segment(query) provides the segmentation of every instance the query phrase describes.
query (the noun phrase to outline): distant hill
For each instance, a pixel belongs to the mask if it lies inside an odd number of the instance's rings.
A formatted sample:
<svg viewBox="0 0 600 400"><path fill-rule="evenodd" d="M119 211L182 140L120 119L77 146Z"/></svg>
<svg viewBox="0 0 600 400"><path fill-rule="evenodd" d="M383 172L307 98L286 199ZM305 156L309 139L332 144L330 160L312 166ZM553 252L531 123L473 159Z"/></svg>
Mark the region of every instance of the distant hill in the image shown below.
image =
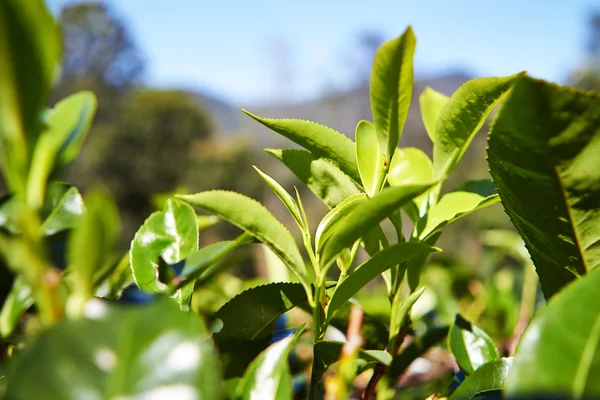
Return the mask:
<svg viewBox="0 0 600 400"><path fill-rule="evenodd" d="M250 104L243 107L258 115L273 118L296 118L314 121L333 128L353 138L356 125L361 119L372 120L370 108L368 87L363 87L345 92L330 94L314 101L276 106L258 106L254 107ZM225 137L229 137L240 134L250 136L258 148L285 145L285 140L262 126L242 113L239 108L228 104L213 96L198 94L198 99L214 118L219 134ZM418 96L428 86L448 95L452 94L458 87L471 78L465 74L458 73L430 79L415 81L411 106L401 141L401 146L413 146L428 149L431 145L426 135L421 119L418 103Z"/></svg>

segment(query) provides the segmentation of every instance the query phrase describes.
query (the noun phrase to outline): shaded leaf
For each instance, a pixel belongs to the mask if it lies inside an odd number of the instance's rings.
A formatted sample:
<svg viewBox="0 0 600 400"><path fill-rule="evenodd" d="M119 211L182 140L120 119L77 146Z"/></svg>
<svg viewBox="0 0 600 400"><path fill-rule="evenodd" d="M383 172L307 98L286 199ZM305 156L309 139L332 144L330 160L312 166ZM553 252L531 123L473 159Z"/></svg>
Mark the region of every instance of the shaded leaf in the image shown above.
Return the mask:
<svg viewBox="0 0 600 400"><path fill-rule="evenodd" d="M355 134L356 138L356 153L357 163L361 179L365 191L371 198L379 191L385 174L385 170L384 166L385 160L379 148L379 144L375 126L370 122L363 120L358 123Z"/></svg>
<svg viewBox="0 0 600 400"><path fill-rule="evenodd" d="M416 44L416 40L411 28L409 26L401 36L385 43L378 49L374 58L370 81L370 99L373 118L377 129L377 135L379 139L379 146L388 164L394 152L400 137L407 117L411 99L413 86L413 60Z"/></svg>
<svg viewBox="0 0 600 400"><path fill-rule="evenodd" d="M270 248L294 273L305 286L309 284L303 259L293 238L287 229L263 206L255 200L234 192L215 190L194 194L177 196L183 200L193 205L204 209L226 220L244 230Z"/></svg>
<svg viewBox="0 0 600 400"><path fill-rule="evenodd" d="M521 339L516 350L514 363L506 384L507 395L513 397L528 397L535 396L539 398L549 395L575 399L600 397L600 382L597 378L600 371L600 304L597 300L600 281L600 269L595 269L583 277L571 283L549 301L533 318Z"/></svg>
<svg viewBox="0 0 600 400"><path fill-rule="evenodd" d="M426 352L430 348L443 341L447 336L449 330L449 326L431 328L422 336L414 338L412 342L405 347L393 360L391 365L386 374L391 382L396 382L404 372L412 363L415 360Z"/></svg>
<svg viewBox="0 0 600 400"><path fill-rule="evenodd" d="M491 338L483 330L467 321L457 314L454 324L451 326L448 338L448 345L461 369L465 374L470 375L482 365L500 358L498 351Z"/></svg>
<svg viewBox="0 0 600 400"><path fill-rule="evenodd" d="M600 265L600 173L597 156L600 152L600 98L597 94L580 92L523 77L517 83L494 123L489 141L488 160L491 174L505 209L526 244L537 270L545 297L549 298L568 282Z"/></svg>
<svg viewBox="0 0 600 400"><path fill-rule="evenodd" d="M436 141L435 131L438 118L443 107L448 101L450 97L436 91L430 87L426 87L419 97L419 102L422 120L426 129L427 134L432 142L435 143Z"/></svg>
<svg viewBox="0 0 600 400"><path fill-rule="evenodd" d="M399 289L392 302L390 321L390 336L388 347L388 351L392 352L397 351L397 347L401 344L398 340L399 332L409 317L412 307L425 291L425 287L416 290L403 299Z"/></svg>
<svg viewBox="0 0 600 400"><path fill-rule="evenodd" d="M333 364L339 361L344 342L326 341L318 341L314 346L314 353L320 373L316 375L320 376ZM367 350L359 349L357 356L358 358L368 362L380 363L387 366L391 365L392 357L388 352L379 350Z"/></svg>
<svg viewBox="0 0 600 400"><path fill-rule="evenodd" d="M236 296L228 302L216 313L215 317L221 319L223 323L223 327L216 337L249 340L259 339L269 336L272 332L278 317L298 305L307 301L306 293L301 284L280 282L254 287L247 290Z"/></svg>
<svg viewBox="0 0 600 400"><path fill-rule="evenodd" d="M411 200L431 187L433 185L429 184L427 185L415 185L389 188L385 189L376 196L358 205L351 211L340 225L338 229L330 238L324 246L321 261L322 265L326 266L330 265L344 248L349 247L367 232L374 228L391 213L399 208L405 203Z"/></svg>
<svg viewBox="0 0 600 400"><path fill-rule="evenodd" d="M265 149L265 151L278 159L290 169L309 189L329 207L333 208L349 196L360 193L357 187L347 175L343 173L340 169L326 160L315 156L308 151L293 149L286 149L282 150L274 149Z"/></svg>
<svg viewBox="0 0 600 400"><path fill-rule="evenodd" d="M454 93L441 110L436 125L433 162L435 175L438 179L450 172L460 159L494 107L504 98L520 74L504 77L479 78L468 81Z"/></svg>
<svg viewBox="0 0 600 400"><path fill-rule="evenodd" d="M468 376L452 394L449 398L451 400L457 400L484 399L488 395L496 394L493 392L502 392L513 363L513 358L501 358L487 363L478 368L471 376ZM504 398L500 394L499 398Z"/></svg>
<svg viewBox="0 0 600 400"><path fill-rule="evenodd" d="M360 184L360 175L356 164L355 149L353 141L346 136L332 129L314 122L296 119L274 119L262 118L252 114L245 110L242 110L249 116L270 129L293 141L308 150L317 157L321 157L329 159L356 183Z"/></svg>
<svg viewBox="0 0 600 400"><path fill-rule="evenodd" d="M44 221L41 228L45 235L52 235L61 231L71 229L77 225L85 211L85 208L83 199L77 188L71 186L60 198L52 211Z"/></svg>
<svg viewBox="0 0 600 400"><path fill-rule="evenodd" d="M221 385L218 360L209 336L200 319L193 315L180 312L172 301L155 302L147 306L111 306L94 299L86 308L90 319L66 320L42 332L12 359L8 379L8 397L12 399L51 399L78 400L86 398L204 398L221 399Z"/></svg>
<svg viewBox="0 0 600 400"><path fill-rule="evenodd" d="M420 243L411 243L403 242L384 249L356 268L346 279L341 282L335 290L331 298L327 307L327 314L329 318L330 316L353 296L364 286L376 277L392 266L405 261L418 254L423 253L427 254L436 250L436 249Z"/></svg>

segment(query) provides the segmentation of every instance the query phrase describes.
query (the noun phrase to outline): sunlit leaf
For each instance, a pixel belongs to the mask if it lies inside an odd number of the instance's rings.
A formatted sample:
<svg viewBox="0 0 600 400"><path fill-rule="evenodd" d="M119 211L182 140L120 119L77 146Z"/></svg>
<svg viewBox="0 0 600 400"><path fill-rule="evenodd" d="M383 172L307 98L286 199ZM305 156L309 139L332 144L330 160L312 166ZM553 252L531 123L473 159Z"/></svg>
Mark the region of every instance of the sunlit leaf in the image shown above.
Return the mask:
<svg viewBox="0 0 600 400"><path fill-rule="evenodd" d="M465 379L449 398L451 400L487 399L489 395L489 399L498 398L503 398L502 394L505 384L513 363L513 358L502 358L487 363L478 368L473 374Z"/></svg>
<svg viewBox="0 0 600 400"><path fill-rule="evenodd" d="M362 183L366 193L372 198L380 189L385 173L384 165L385 161L379 147L379 144L375 126L370 122L362 120L358 124L356 130L356 153L357 163Z"/></svg>
<svg viewBox="0 0 600 400"><path fill-rule="evenodd" d="M421 111L421 116L428 135L432 142L435 143L436 139L435 135L436 123L442 109L450 98L444 94L440 93L429 87L426 87L419 97L419 103Z"/></svg>
<svg viewBox="0 0 600 400"><path fill-rule="evenodd" d="M2 310L0 312L0 337L8 337L15 329L23 313L33 304L33 300L31 288L25 283L21 277L17 277L13 282L12 288L2 306Z"/></svg>
<svg viewBox="0 0 600 400"><path fill-rule="evenodd" d="M337 230L339 226L353 209L358 205L366 200L368 198L363 192L349 197L344 200L323 217L317 228L315 235L315 241L318 253L329 237Z"/></svg>
<svg viewBox="0 0 600 400"><path fill-rule="evenodd" d="M454 324L451 326L448 338L448 345L461 369L467 375L471 374L482 365L500 358L492 339L483 330L467 321L457 314Z"/></svg>

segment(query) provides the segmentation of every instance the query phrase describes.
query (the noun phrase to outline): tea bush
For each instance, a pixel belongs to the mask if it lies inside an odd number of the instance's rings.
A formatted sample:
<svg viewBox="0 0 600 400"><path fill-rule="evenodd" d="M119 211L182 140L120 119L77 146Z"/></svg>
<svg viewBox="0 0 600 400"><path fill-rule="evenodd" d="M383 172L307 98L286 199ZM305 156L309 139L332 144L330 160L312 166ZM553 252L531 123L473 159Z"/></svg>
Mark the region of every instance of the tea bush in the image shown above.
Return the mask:
<svg viewBox="0 0 600 400"><path fill-rule="evenodd" d="M127 255L115 254L114 246L120 226L114 201L100 188L81 195L77 188L57 180L61 170L75 158L91 125L97 101L90 92L74 93L49 110L44 107L59 68L60 50L58 28L41 0L1 0L0 5L0 135L2 142L2 170L10 192L0 203L0 252L13 280L0 312L2 363L0 386L6 399L286 399L296 397L339 399L355 397L386 399L409 394L397 383L414 361L435 345L447 346L458 366L454 379L429 398L554 397L582 398L600 396L600 382L595 374L600 365L600 304L594 300L600 277L594 269L600 262L600 96L534 80L525 74L470 80L449 97L428 88L419 97L423 121L433 146L433 160L418 148L398 148L412 95L415 38L411 29L378 48L369 82L373 121L358 121L355 140L311 121L264 118L245 111L249 117L292 141L304 149L266 149L330 208L316 226L310 226L299 192L290 193L264 171L254 168L288 210L302 236L300 244L264 205L240 193L218 190L173 196L139 228ZM548 304L534 314L536 281L531 274L524 285L517 346L500 347L485 331L458 314L451 325L440 325L413 309L426 292L422 270L447 224L500 201L526 245ZM269 251L271 267L290 279L251 287L233 297L212 314L197 306L231 263L223 262L234 249L260 241ZM443 185L496 105L502 102L489 135L488 162L493 180L469 181L451 189ZM381 275L389 308L388 319L369 315L359 304L359 291ZM242 229L240 236L199 248L198 235L216 220L195 211L200 209ZM493 242L528 263L528 256L516 237L504 235ZM381 227L385 219L396 229L393 239ZM305 322L289 317L291 309L299 312ZM407 235L402 222L408 218L413 228ZM365 262L357 262L362 248L368 255Z"/></svg>

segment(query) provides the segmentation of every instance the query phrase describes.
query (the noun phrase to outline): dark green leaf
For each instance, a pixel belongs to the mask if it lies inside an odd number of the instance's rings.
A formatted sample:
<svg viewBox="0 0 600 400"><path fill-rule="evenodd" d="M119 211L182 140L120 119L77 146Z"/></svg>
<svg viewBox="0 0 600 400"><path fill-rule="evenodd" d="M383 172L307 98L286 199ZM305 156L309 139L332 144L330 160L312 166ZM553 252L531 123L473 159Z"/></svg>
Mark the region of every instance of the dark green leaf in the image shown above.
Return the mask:
<svg viewBox="0 0 600 400"><path fill-rule="evenodd" d="M483 330L467 321L457 314L454 324L451 326L448 338L448 345L461 369L465 374L470 375L482 365L500 358L497 349L492 340Z"/></svg>
<svg viewBox="0 0 600 400"><path fill-rule="evenodd" d="M61 51L59 31L49 11L42 0L33 0L24 2L20 0L5 0L0 3L0 76L0 136L3 143L4 161L9 167L4 169L8 182L8 186L15 191L23 191L24 187L27 162L42 126L39 116L48 99L50 89L57 70Z"/></svg>
<svg viewBox="0 0 600 400"><path fill-rule="evenodd" d="M239 397L242 399L291 399L293 396L293 389L290 369L288 363L288 358L291 351L304 329L302 326L296 333L274 343L259 355L248 367L239 386Z"/></svg>
<svg viewBox="0 0 600 400"><path fill-rule="evenodd" d="M25 399L47 400L138 398L183 399L192 398L221 399L221 385L217 356L207 332L199 318L192 314L180 312L174 302L164 301L141 307L110 306L95 299L86 305L86 312L90 319L66 320L44 331L23 349L17 352L11 363L8 379L8 398L16 400Z"/></svg>
<svg viewBox="0 0 600 400"><path fill-rule="evenodd" d="M299 250L293 238L289 232L267 209L255 200L234 192L215 190L194 194L177 196L183 200L193 205L204 209L235 225L244 230L270 248L290 269L307 288L309 284L305 265Z"/></svg>
<svg viewBox="0 0 600 400"><path fill-rule="evenodd" d="M309 189L329 207L333 208L349 196L360 193L357 187L347 175L334 165L322 158L318 158L308 151L293 149L278 150L276 149L266 149L265 151L278 159L290 169Z"/></svg>
<svg viewBox="0 0 600 400"><path fill-rule="evenodd" d="M351 211L340 225L338 229L324 245L321 265L326 266L330 265L344 248L349 247L358 239L362 237L365 233L376 227L381 221L404 204L425 191L433 185L415 185L389 188L385 189L376 196L363 202L357 206Z"/></svg>
<svg viewBox="0 0 600 400"><path fill-rule="evenodd" d="M401 263L418 254L424 253L429 254L437 249L420 243L411 243L403 242L384 249L359 266L344 280L339 285L335 290L331 298L327 307L327 315L329 317L364 286L376 277L392 266Z"/></svg>
<svg viewBox="0 0 600 400"><path fill-rule="evenodd" d="M278 317L298 305L307 301L306 293L301 284L281 282L254 287L243 292L236 296L227 303L216 313L215 317L221 319L223 323L223 329L215 336L237 339L250 340L259 339L268 336L272 333L275 322Z"/></svg>
<svg viewBox="0 0 600 400"><path fill-rule="evenodd" d="M434 146L434 172L437 179L441 178L452 170L460 159L494 107L501 101L511 88L513 84L520 74L507 77L478 78L467 82L454 93L441 110L436 125L436 130Z"/></svg>
<svg viewBox="0 0 600 400"><path fill-rule="evenodd" d="M344 342L326 341L318 341L314 346L314 354L317 361L319 370L323 373L333 364L339 361ZM389 366L392 361L392 357L388 352L377 350L367 350L359 349L358 358L370 362L380 363Z"/></svg>
<svg viewBox="0 0 600 400"><path fill-rule="evenodd" d="M528 78L523 78L518 81L509 98L501 110L490 134L488 156L490 171L505 209L526 244L537 270L545 297L549 298L568 282L600 265L600 169L597 164L600 151L600 98L597 94L580 92L567 88L563 88Z"/></svg>
<svg viewBox="0 0 600 400"><path fill-rule="evenodd" d="M401 36L385 43L376 52L371 73L370 84L370 95L371 107L379 141L379 147L383 153L386 161L389 162L399 141L408 113L412 95L413 83L413 60L416 44L416 40L410 26Z"/></svg>
<svg viewBox="0 0 600 400"><path fill-rule="evenodd" d="M432 142L436 143L435 131L438 118L442 109L450 98L443 94L436 91L429 87L426 87L419 97L419 104L420 106L422 119L428 135Z"/></svg>
<svg viewBox="0 0 600 400"><path fill-rule="evenodd" d="M395 357L389 369L386 374L389 378L390 382L396 382L404 372L412 363L415 360L426 352L430 348L436 345L445 339L449 330L448 326L431 328L422 336L414 338L412 342L403 349L402 352Z"/></svg>
<svg viewBox="0 0 600 400"><path fill-rule="evenodd" d="M166 290L167 286L157 280L158 257L162 256L167 263L172 264L183 260L198 250L198 233L195 212L188 204L169 198L165 210L153 213L144 223L135 236L131 246L130 254L132 271L135 281L142 290L150 292L161 292Z"/></svg>
<svg viewBox="0 0 600 400"><path fill-rule="evenodd" d="M546 306L536 314L521 339L516 350L514 364L507 381L507 395L513 397L535 397L540 398L549 395L575 399L599 398L600 394L600 382L597 378L600 372L600 302L597 301L600 284L600 267L568 285L548 302Z"/></svg>
<svg viewBox="0 0 600 400"><path fill-rule="evenodd" d="M513 364L513 358L502 358L487 363L478 368L472 375L466 378L449 398L449 400L469 400L475 398L480 399L484 399L486 394L491 394L494 392L503 391L506 380Z"/></svg>
<svg viewBox="0 0 600 400"><path fill-rule="evenodd" d="M401 294L400 290L397 291L391 305L390 330L388 351L396 351L401 342L398 341L400 331L410 316L410 312L413 306L420 297L425 292L425 286L412 292L411 294L404 298Z"/></svg>
<svg viewBox="0 0 600 400"><path fill-rule="evenodd" d="M270 129L293 141L308 150L317 157L322 157L330 160L335 164L357 184L361 182L356 160L354 143L350 138L332 129L314 122L295 119L274 119L262 118L243 110L249 116Z"/></svg>
<svg viewBox="0 0 600 400"><path fill-rule="evenodd" d="M356 155L358 167L365 192L372 198L378 192L382 184L385 173L385 167L384 169L385 160L380 150L375 126L370 122L364 120L359 122L356 129Z"/></svg>

